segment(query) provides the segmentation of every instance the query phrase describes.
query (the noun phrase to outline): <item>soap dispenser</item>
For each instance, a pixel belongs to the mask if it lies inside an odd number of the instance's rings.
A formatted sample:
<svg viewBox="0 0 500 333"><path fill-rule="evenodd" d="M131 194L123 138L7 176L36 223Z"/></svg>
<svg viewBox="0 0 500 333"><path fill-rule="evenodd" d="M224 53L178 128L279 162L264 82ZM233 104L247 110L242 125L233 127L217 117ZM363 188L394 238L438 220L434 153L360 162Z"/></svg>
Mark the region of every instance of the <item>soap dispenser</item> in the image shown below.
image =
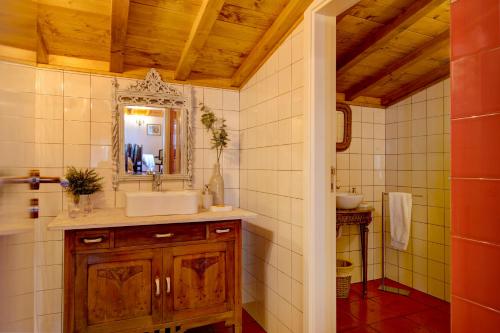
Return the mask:
<svg viewBox="0 0 500 333"><path fill-rule="evenodd" d="M209 185L205 185L204 188L202 195L203 208L208 210L213 204L213 196L210 190L209 189Z"/></svg>

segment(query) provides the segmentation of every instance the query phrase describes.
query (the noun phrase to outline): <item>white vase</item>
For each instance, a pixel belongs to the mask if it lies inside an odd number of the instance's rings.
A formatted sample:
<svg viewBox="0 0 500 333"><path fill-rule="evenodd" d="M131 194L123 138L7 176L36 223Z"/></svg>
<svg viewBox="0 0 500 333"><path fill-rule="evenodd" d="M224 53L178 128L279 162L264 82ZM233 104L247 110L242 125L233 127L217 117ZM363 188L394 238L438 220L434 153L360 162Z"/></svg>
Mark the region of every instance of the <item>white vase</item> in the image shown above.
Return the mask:
<svg viewBox="0 0 500 333"><path fill-rule="evenodd" d="M224 182L220 169L220 165L221 164L218 163L214 164L214 166L213 173L210 180L209 185L210 191L212 192L213 196L213 204L217 206L223 206L224 204Z"/></svg>

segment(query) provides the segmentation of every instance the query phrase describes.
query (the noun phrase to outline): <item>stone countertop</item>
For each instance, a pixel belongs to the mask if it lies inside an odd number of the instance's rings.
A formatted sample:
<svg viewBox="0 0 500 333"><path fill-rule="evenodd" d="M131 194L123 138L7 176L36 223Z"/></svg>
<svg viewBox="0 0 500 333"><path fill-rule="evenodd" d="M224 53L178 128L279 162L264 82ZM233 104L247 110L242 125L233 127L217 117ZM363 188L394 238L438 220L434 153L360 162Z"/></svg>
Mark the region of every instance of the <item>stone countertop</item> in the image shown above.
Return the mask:
<svg viewBox="0 0 500 333"><path fill-rule="evenodd" d="M83 217L73 218L69 218L67 212L65 211L55 218L48 226L48 230L70 230L99 228L120 227L130 226L153 225L179 223L188 223L246 219L252 219L258 217L255 213L238 208L228 212L221 212L201 211L195 214L183 215L150 216L142 217L129 217L125 216L125 208L110 208L108 209L94 209L93 214Z"/></svg>
<svg viewBox="0 0 500 333"><path fill-rule="evenodd" d="M366 207L360 207L353 209L336 209L336 213L339 214L351 214L362 213L366 213L371 212L375 210L374 207L370 206Z"/></svg>
<svg viewBox="0 0 500 333"><path fill-rule="evenodd" d="M337 209L336 214L336 224L337 228L343 225L363 225L371 223L372 219L372 213L375 209L370 206L365 207L359 207L355 209Z"/></svg>

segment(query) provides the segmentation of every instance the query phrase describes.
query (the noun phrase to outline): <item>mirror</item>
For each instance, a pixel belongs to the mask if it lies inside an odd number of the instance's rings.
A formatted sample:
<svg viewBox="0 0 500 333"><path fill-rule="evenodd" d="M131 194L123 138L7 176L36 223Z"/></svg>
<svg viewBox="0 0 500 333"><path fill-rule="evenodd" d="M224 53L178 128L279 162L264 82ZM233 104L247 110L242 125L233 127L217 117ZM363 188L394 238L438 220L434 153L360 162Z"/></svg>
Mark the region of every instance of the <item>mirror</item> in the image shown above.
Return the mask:
<svg viewBox="0 0 500 333"><path fill-rule="evenodd" d="M339 152L347 150L349 148L351 140L352 113L351 109L348 104L341 103L337 103L336 106L337 128L336 149Z"/></svg>
<svg viewBox="0 0 500 333"><path fill-rule="evenodd" d="M182 151L180 144L180 135L179 130L181 113L179 109L171 109L152 107L130 106L124 106L124 127L125 159L123 164L126 174L133 175L150 174L154 172L158 173L177 174L181 172L181 163L180 158Z"/></svg>
<svg viewBox="0 0 500 333"><path fill-rule="evenodd" d="M113 154L115 161L115 171L116 175L114 183L116 189L120 181L150 180L153 173L161 174L163 179L180 179L187 180L189 186L192 178L192 152L190 94L190 87L185 87L189 92L186 97L172 86L162 81L157 70L151 69L144 80L140 80L123 88L119 85L118 80L114 80L115 96L113 132Z"/></svg>
<svg viewBox="0 0 500 333"><path fill-rule="evenodd" d="M336 112L337 120L337 134L336 143L340 143L343 142L344 138L344 123L345 119L344 114L342 111L337 110Z"/></svg>

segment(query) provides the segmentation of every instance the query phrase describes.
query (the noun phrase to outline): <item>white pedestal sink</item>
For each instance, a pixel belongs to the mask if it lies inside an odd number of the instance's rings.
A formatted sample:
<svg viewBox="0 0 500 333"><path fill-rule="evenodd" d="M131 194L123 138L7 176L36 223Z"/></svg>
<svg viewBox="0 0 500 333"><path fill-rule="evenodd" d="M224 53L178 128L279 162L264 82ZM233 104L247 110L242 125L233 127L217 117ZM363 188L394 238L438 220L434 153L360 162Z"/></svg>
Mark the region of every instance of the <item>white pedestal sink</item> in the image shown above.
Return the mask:
<svg viewBox="0 0 500 333"><path fill-rule="evenodd" d="M193 214L198 213L198 193L195 191L168 191L166 192L133 192L125 194L126 198L125 214L130 217L143 216L170 215L181 214Z"/></svg>
<svg viewBox="0 0 500 333"><path fill-rule="evenodd" d="M339 209L354 209L358 207L361 203L363 199L363 194L354 193L346 192L337 192L336 195L336 208Z"/></svg>

